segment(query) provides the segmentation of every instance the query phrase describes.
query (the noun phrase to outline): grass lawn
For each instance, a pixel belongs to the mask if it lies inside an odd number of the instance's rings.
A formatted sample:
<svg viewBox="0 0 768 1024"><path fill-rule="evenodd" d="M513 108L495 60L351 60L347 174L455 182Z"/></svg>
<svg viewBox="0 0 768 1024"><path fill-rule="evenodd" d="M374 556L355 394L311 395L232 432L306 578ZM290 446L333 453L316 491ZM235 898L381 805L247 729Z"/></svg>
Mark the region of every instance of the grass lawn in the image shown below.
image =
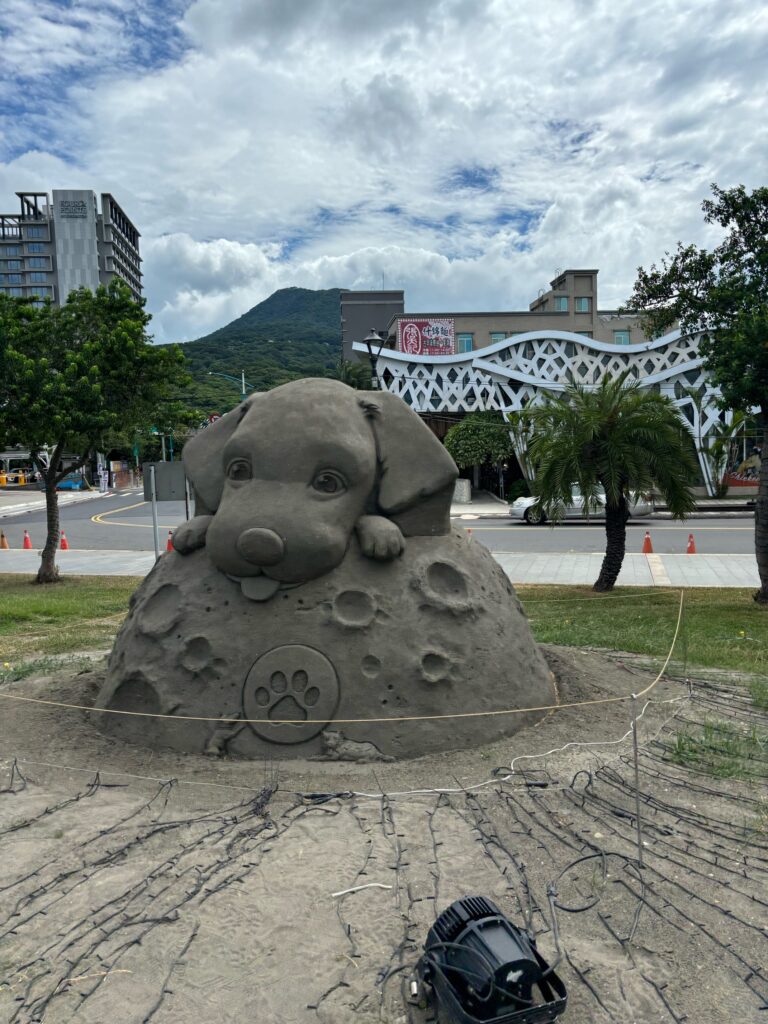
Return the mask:
<svg viewBox="0 0 768 1024"><path fill-rule="evenodd" d="M134 577L64 577L59 584L41 586L31 582L32 577L17 575L1 575L0 580L0 668L7 662L14 667L31 656L64 654L73 651L96 650L108 647L126 613L129 597L141 581Z"/></svg>
<svg viewBox="0 0 768 1024"><path fill-rule="evenodd" d="M141 581L135 577L65 577L57 585L37 586L26 576L0 575L0 669L8 662L15 669L20 662L39 655L54 655L107 647L126 612L129 596ZM519 586L517 590L538 641L632 652L663 661L675 634L680 590L621 588L608 595L595 594L589 586ZM672 670L688 666L723 668L768 676L768 611L753 604L750 589L693 589L686 592L684 619L671 665ZM763 685L763 701L768 696Z"/></svg>

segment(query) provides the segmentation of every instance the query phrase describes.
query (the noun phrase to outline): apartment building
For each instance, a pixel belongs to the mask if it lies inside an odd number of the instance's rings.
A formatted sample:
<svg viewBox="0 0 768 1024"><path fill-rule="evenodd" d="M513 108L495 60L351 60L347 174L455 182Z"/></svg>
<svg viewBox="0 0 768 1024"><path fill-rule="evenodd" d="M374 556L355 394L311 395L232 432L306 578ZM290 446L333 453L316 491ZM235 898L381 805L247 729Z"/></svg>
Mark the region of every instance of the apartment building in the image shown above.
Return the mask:
<svg viewBox="0 0 768 1024"><path fill-rule="evenodd" d="M71 291L82 286L95 290L99 284L107 285L114 277L120 277L129 287L135 299L141 298L141 260L139 250L139 232L111 194L102 192L99 202L95 193L89 190L53 190L52 195L44 192L17 192L19 212L0 215L0 291L6 295L32 297L38 303L48 298L55 304L63 304Z"/></svg>
<svg viewBox="0 0 768 1024"><path fill-rule="evenodd" d="M443 355L464 354L480 350L517 334L554 330L572 332L597 341L618 345L640 344L647 341L636 316L623 314L614 309L600 309L598 305L597 269L569 269L561 272L551 281L549 290L543 291L530 304L528 310L516 311L440 312L413 312L394 315L386 328L386 346L413 355Z"/></svg>

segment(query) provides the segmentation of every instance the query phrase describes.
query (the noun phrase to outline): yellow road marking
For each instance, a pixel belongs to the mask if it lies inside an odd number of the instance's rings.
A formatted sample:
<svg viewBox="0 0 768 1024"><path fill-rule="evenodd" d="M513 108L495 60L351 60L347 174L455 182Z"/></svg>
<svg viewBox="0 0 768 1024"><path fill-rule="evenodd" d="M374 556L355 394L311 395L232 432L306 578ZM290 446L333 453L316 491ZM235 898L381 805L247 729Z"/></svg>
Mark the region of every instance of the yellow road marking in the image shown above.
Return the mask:
<svg viewBox="0 0 768 1024"><path fill-rule="evenodd" d="M95 515L91 517L91 521L95 523L102 523L103 518L109 516L120 513L123 511L140 507L148 503L145 500L132 505L126 506L122 506L116 509L106 511Z"/></svg>

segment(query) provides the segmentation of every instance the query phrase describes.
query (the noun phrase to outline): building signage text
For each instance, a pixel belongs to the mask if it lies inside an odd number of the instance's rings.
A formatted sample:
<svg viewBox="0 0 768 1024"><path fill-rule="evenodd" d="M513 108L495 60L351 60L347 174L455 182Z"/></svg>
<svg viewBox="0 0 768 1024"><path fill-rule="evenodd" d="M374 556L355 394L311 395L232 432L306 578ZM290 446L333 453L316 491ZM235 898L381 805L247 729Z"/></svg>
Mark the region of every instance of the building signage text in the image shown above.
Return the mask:
<svg viewBox="0 0 768 1024"><path fill-rule="evenodd" d="M433 356L454 354L454 321L451 317L441 319L402 319L398 321L398 331L397 346L398 350L407 354Z"/></svg>
<svg viewBox="0 0 768 1024"><path fill-rule="evenodd" d="M85 201L81 200L61 200L59 206L59 212L61 217L66 218L82 218L87 217L87 205Z"/></svg>

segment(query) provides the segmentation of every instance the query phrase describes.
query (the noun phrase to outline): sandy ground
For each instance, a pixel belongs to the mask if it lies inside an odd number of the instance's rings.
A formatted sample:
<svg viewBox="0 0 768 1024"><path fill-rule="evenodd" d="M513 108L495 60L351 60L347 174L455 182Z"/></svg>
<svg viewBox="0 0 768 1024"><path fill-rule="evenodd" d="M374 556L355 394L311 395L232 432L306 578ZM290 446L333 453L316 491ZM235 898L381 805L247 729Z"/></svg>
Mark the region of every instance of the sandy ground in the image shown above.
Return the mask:
<svg viewBox="0 0 768 1024"><path fill-rule="evenodd" d="M631 743L624 736L631 720L628 702L561 710L512 739L481 748L394 764L354 765L303 762L247 763L149 752L102 736L84 713L0 700L0 1021L153 1024L423 1022L432 1017L405 999L409 974L436 914L461 895L484 894L495 900L519 926L527 923L550 962L556 956L547 886L556 885L569 1024L753 1022L767 1018L768 842L765 795L744 783L725 783L671 765L668 749L682 723L716 715L741 721L754 714L741 689L725 680L695 684L692 695L680 680L660 683L640 723L645 868L636 864ZM628 661L549 648L563 702L632 693L651 678ZM3 691L87 704L96 692L101 668L10 684ZM600 744L541 755L572 742Z"/></svg>

